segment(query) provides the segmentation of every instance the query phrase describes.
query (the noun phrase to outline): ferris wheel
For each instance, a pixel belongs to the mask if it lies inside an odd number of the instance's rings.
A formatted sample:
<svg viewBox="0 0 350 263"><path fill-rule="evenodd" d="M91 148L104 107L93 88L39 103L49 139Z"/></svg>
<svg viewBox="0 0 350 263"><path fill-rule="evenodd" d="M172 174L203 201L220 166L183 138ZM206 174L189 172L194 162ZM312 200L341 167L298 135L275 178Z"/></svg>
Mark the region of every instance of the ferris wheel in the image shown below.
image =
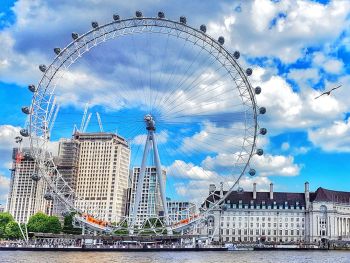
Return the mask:
<svg viewBox="0 0 350 263"><path fill-rule="evenodd" d="M72 42L64 48L54 48L55 57L49 66L40 64L39 68L43 75L38 85L30 85L29 89L33 94L31 106L21 108L23 113L27 114L29 120L26 128L21 130L21 135L30 139L32 154L36 161L39 173L33 176L33 180L46 180L49 190L44 198L57 200L69 211L77 212L76 219L91 229L107 231L124 228L133 234L141 197L141 190L146 168L150 166L156 166L160 195L160 202L165 213L159 221L160 225L150 220L140 225L139 230L146 224L152 224L153 229L157 228L170 231L182 230L202 220L214 209L221 207L225 199L233 191L244 191L239 183L242 178L256 176L256 170L249 165L253 155L263 155L263 150L256 147L257 136L266 134L267 130L258 126L258 115L265 114L266 108L257 106L256 96L262 92L260 87L253 88L249 80L252 69L243 69L237 62L241 54L237 51L230 53L224 46L225 40L221 35L217 40L207 34L207 26L201 25L198 30L188 25L185 17L181 16L179 21L167 19L163 12L158 12L157 17L146 17L138 10L133 18L121 19L119 15L113 15L113 21L103 25L93 21L91 30L83 34L72 33ZM65 108L59 96L69 91L59 88L66 75L75 71L80 62L90 69L99 58L93 51L100 50L103 55L103 48L109 45L116 49L117 59L113 61L115 86L112 93L105 93L97 88L96 95L86 94L86 99L96 105L103 104L107 97L113 96L106 107L113 107L112 114L106 114L105 121L118 125L119 134L129 141L131 151L130 166L140 166L140 175L132 213L127 217L119 219L116 226L87 219L84 214L94 215L94 211L76 206L76 201L81 198L61 174L52 155L48 154L50 139L55 137L54 133L64 127L65 117L58 118ZM166 207L168 194L182 194L185 190L188 198L193 198L197 194L199 200L209 202L209 206L202 206L199 212L178 223L169 219ZM221 184L225 191L221 193L214 191L210 192L211 198L200 187L210 184ZM167 173L167 182L163 182L162 169ZM99 125L102 132L101 118L98 114ZM87 87L75 87L82 90ZM90 60L83 59L90 56Z"/></svg>

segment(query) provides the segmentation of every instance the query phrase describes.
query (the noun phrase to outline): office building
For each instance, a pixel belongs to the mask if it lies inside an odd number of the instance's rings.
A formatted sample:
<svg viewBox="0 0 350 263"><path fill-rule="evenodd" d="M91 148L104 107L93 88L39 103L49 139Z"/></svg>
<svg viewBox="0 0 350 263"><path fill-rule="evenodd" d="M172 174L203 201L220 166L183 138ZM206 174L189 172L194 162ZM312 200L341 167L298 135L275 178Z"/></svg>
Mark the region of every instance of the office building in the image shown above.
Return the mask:
<svg viewBox="0 0 350 263"><path fill-rule="evenodd" d="M77 176L69 181L76 191L76 198L75 203L76 207L91 214L96 217L111 222L117 222L124 216L127 194L129 172L130 150L128 143L124 138L112 133L74 133L71 146L66 145L66 149L74 159L77 157L77 161L66 161L68 169L65 170L67 176ZM76 147L79 153L76 153Z"/></svg>
<svg viewBox="0 0 350 263"><path fill-rule="evenodd" d="M20 151L18 148L14 148L12 156L12 164L10 186L6 210L12 215L17 222L26 223L31 216L38 212L50 213L51 206L49 201L43 199L47 189L47 185L44 179L38 177L38 171L35 162L31 156L29 148L24 148Z"/></svg>

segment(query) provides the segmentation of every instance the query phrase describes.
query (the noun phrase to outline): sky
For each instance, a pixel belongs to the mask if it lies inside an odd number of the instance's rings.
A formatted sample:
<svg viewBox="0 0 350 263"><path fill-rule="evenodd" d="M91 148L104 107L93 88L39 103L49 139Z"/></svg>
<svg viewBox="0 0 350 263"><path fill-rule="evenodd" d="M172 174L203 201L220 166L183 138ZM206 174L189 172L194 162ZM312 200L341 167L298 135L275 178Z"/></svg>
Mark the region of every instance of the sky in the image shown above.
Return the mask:
<svg viewBox="0 0 350 263"><path fill-rule="evenodd" d="M141 10L146 17L155 17L158 11L163 11L167 18L177 21L180 16L186 16L188 25L198 28L205 23L208 35L216 39L222 35L225 40L224 47L230 52L239 51L241 55L238 61L243 68L253 68L253 74L249 78L252 87L260 86L263 92L257 96L257 105L267 107L266 115L258 116L259 126L267 128L267 135L258 139L258 146L265 150L263 156L253 155L250 166L258 172L255 177L244 175L239 185L249 191L255 181L259 190L266 190L272 182L276 191L302 192L307 180L313 192L319 187L350 192L350 121L349 73L350 47L350 5L348 1L320 1L300 0L272 1L268 0L246 1L132 1L93 0L59 1L47 0L19 1L0 0L0 124L0 203L5 204L9 185L12 148L16 146L14 139L25 124L26 118L20 108L31 104L32 95L26 87L30 84L37 84L42 76L37 65L51 63L55 57L53 47L64 47L70 43L72 31L81 34L91 30L91 21L98 21L100 25L112 21L112 14L118 14L123 18L133 17L136 10ZM239 102L239 93L231 78L214 57L187 41L167 35L143 33L119 37L105 42L86 53L64 73L55 90L60 109L51 135L52 149L56 149L59 138L70 138L75 124L79 128L86 103L92 116L86 131L99 131L96 112L100 114L105 132L116 132L128 140L132 148L131 166L140 166L146 133L143 116L150 113L155 117L157 128L156 133L162 165L167 171L167 196L175 199L199 201L208 191L209 184L224 181L226 187L232 185L239 167L237 155L241 149L244 123L252 123L251 111ZM329 96L315 97L337 85L343 85ZM154 165L150 157L147 165Z"/></svg>

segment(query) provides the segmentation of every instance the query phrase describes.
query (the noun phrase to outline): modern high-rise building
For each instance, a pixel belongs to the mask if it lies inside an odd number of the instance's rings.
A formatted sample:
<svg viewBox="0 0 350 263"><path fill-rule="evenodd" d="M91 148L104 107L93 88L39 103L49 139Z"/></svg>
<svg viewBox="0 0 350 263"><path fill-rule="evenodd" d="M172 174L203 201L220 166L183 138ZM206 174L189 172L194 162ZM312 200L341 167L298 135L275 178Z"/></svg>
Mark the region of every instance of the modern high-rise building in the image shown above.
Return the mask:
<svg viewBox="0 0 350 263"><path fill-rule="evenodd" d="M24 148L20 152L18 148L14 148L12 156L13 164L12 163L10 187L7 204L6 211L12 214L14 218L17 222L24 223L28 221L29 217L38 212L50 213L50 202L44 199L44 194L46 193L47 187L45 180L35 177L38 171L35 162L31 157L29 148Z"/></svg>
<svg viewBox="0 0 350 263"><path fill-rule="evenodd" d="M124 215L126 202L129 173L130 153L129 145L125 139L113 133L75 133L72 140L72 144L63 143L62 151L66 150L65 156L69 155L75 160L77 157L77 161L65 160L68 168L64 170L67 177L73 177L69 180L75 189L76 197L75 206L83 211L87 211L96 217L111 222L118 222Z"/></svg>
<svg viewBox="0 0 350 263"><path fill-rule="evenodd" d="M162 215L164 211L163 208L158 177L156 167L146 167L146 169L143 186L141 192L141 196L140 203L138 209L137 216L137 220L135 221L135 225L138 226L143 223L145 219L155 217ZM130 203L129 211L129 215L132 215L135 203L135 199L137 187L138 182L140 173L140 167L134 167L132 171ZM162 169L163 182L167 181L166 180L166 171Z"/></svg>
<svg viewBox="0 0 350 263"><path fill-rule="evenodd" d="M202 230L202 234L206 234L212 237L214 241L229 242L318 242L325 239L332 240L346 240L350 239L350 192L344 192L328 190L323 188L319 188L314 192L309 192L309 183L306 182L304 192L295 193L281 192L274 192L272 183L269 192L257 192L255 183L252 192L248 192L234 191L230 193L221 205L213 209L207 218L208 224ZM209 195L203 205L208 208L217 200L227 193L224 190L216 191L214 186L210 186L209 191Z"/></svg>
<svg viewBox="0 0 350 263"><path fill-rule="evenodd" d="M167 202L168 214L171 221L169 222L174 223L176 223L182 220L188 219L196 215L196 206L194 203L186 201L181 201L167 200Z"/></svg>

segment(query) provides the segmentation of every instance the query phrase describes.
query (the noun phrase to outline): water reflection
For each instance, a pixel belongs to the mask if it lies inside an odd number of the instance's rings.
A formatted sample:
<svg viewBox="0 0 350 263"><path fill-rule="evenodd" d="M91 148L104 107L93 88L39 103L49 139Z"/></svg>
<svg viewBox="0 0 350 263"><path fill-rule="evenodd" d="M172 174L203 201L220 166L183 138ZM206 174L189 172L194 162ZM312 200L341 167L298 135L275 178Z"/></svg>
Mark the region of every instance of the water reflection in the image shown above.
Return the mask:
<svg viewBox="0 0 350 263"><path fill-rule="evenodd" d="M137 253L133 252L129 253L121 252L67 252L35 252L13 251L0 251L0 263L12 263L16 262L37 263L45 262L54 263L68 262L73 263L87 262L92 263L102 263L106 262L123 263L129 262L134 263L161 263L165 262L170 263L227 263L233 262L252 263L325 263L350 263L350 251L317 251L313 252L305 251L249 251L227 252L156 252L141 252Z"/></svg>

